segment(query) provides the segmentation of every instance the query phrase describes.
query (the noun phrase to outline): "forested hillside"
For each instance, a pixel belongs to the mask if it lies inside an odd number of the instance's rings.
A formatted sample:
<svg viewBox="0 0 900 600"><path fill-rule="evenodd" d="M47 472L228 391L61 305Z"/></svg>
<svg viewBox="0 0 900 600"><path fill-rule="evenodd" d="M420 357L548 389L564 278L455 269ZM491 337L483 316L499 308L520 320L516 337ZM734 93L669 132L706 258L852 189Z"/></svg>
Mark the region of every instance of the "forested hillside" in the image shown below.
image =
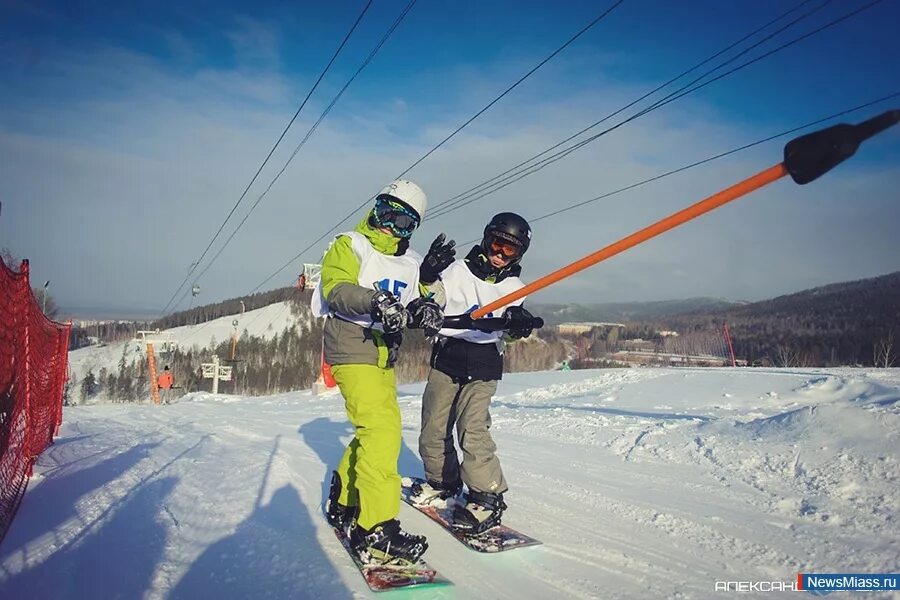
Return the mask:
<svg viewBox="0 0 900 600"><path fill-rule="evenodd" d="M717 298L698 297L686 299L646 302L621 302L578 304L526 303L531 311L542 316L548 325L554 325L565 322L615 322L624 323L650 320L702 310L711 311L746 304Z"/></svg>
<svg viewBox="0 0 900 600"><path fill-rule="evenodd" d="M897 355L896 347L900 331L900 271L873 278L824 286L768 300L722 310L696 312L659 319L658 324L663 328L686 332L713 329L727 323L733 339L735 354L753 363L786 366L883 365Z"/></svg>
<svg viewBox="0 0 900 600"><path fill-rule="evenodd" d="M301 291L290 287L249 298L257 309L268 299L272 302L288 301L291 315L290 325L273 335L250 335L244 328L236 340L234 359L231 363L232 339L215 340L209 345L180 346L174 353L159 357L159 363L168 365L176 377L179 394L211 387L211 380L202 378L200 364L209 362L215 354L233 368L233 380L219 384L219 392L246 395L271 394L310 388L319 374L323 320L312 318L310 307L311 290ZM118 362L79 374L74 374L67 386L66 398L68 403L78 403L97 398L120 402L142 401L150 397L147 361L136 343L124 344ZM568 357L569 347L552 331L536 333L532 338L509 345L504 355L509 372L553 369ZM431 346L419 330L406 330L396 370L399 382L421 381L427 376ZM248 302L248 298L235 299L174 314L159 322L148 326L193 324L203 317L218 318L240 313L240 301Z"/></svg>

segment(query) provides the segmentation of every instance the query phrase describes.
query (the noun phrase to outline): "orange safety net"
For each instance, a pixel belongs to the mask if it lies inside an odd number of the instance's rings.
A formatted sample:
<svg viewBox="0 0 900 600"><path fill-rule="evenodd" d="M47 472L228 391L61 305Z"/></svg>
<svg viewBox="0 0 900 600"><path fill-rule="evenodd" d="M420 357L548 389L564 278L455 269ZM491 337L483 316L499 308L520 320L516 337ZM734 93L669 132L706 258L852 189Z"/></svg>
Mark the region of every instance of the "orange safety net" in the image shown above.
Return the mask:
<svg viewBox="0 0 900 600"><path fill-rule="evenodd" d="M59 324L46 318L32 293L29 281L28 261L22 262L19 272L12 271L0 259L0 541L4 536L22 499L36 458L52 441L61 422L64 385L67 377L67 357L70 325Z"/></svg>

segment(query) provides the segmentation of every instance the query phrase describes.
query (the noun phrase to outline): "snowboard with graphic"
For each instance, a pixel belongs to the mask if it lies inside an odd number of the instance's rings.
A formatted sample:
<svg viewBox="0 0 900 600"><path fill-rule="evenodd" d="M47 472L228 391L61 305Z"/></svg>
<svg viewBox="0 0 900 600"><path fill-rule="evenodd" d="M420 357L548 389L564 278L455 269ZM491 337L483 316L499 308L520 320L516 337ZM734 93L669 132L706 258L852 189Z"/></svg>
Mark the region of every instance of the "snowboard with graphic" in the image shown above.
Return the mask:
<svg viewBox="0 0 900 600"><path fill-rule="evenodd" d="M349 538L343 530L334 528L336 536L353 560L371 590L377 592L403 588L420 588L453 585L450 581L444 577L422 560L412 564L396 565L385 565L365 563L351 550Z"/></svg>
<svg viewBox="0 0 900 600"><path fill-rule="evenodd" d="M401 496L406 503L420 511L439 524L459 541L471 549L483 553L496 553L529 546L540 545L542 542L502 524L476 535L463 533L451 527L453 510L457 499L438 500L431 504L425 505L418 505L411 500L412 493L411 488L416 482L424 482L424 479L403 477L402 481Z"/></svg>

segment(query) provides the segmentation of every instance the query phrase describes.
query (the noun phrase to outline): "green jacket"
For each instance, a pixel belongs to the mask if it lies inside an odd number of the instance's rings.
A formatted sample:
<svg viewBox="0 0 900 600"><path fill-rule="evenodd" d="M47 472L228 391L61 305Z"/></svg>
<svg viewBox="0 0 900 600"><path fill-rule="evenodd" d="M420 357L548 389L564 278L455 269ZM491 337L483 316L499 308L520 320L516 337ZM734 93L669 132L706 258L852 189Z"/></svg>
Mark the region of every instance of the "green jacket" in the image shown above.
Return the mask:
<svg viewBox="0 0 900 600"><path fill-rule="evenodd" d="M391 367L396 362L397 352L402 341L402 334L384 334L376 330L368 329L338 318L327 318L324 327L324 347L325 361L332 365L351 364L369 364L384 368ZM324 256L321 273L320 286L323 296L332 310L348 315L368 315L371 310L371 302L376 290L359 285L360 262L352 249L350 237L338 236ZM355 231L365 236L378 252L388 255L402 255L405 251L406 241L378 231L368 225L368 215L356 226Z"/></svg>

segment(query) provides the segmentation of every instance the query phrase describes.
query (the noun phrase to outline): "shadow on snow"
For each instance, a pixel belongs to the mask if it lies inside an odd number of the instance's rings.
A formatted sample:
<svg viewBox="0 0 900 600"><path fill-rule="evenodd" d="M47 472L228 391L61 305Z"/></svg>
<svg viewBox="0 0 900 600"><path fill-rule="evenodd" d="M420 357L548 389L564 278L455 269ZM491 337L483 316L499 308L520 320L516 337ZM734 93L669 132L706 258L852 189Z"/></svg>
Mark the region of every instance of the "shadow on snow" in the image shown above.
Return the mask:
<svg viewBox="0 0 900 600"><path fill-rule="evenodd" d="M347 598L352 595L343 585L337 572L316 541L316 530L296 488L287 483L275 491L268 504L260 506L238 526L234 533L209 546L166 597L173 599L216 598L301 598L306 597Z"/></svg>
<svg viewBox="0 0 900 600"><path fill-rule="evenodd" d="M320 417L300 426L298 432L305 443L316 452L326 469L323 474L321 510L324 514L324 508L328 495L331 478L331 472L336 469L353 434L354 430L351 424L346 421L333 421L325 417ZM398 470L401 476L420 476L423 471L421 458L402 441L398 464ZM342 440L347 437L347 444Z"/></svg>

